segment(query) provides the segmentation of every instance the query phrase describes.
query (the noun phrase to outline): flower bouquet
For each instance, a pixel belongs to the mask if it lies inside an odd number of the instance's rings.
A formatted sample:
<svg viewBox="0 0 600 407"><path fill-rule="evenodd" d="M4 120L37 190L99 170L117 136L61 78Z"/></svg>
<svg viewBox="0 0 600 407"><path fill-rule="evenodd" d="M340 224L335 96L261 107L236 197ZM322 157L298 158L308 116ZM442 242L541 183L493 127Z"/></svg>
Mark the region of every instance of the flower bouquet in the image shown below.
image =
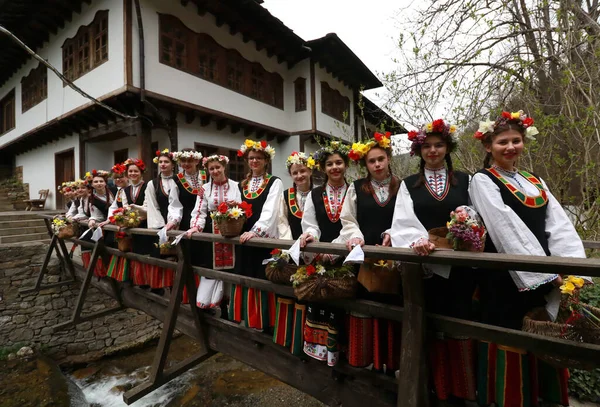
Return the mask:
<svg viewBox="0 0 600 407"><path fill-rule="evenodd" d="M290 285L291 283L291 277L296 273L298 266L290 262L290 257L288 253L279 249L273 249L271 252L272 257L267 264L265 269L266 277L269 281L279 284Z"/></svg>
<svg viewBox="0 0 600 407"><path fill-rule="evenodd" d="M401 274L394 261L388 260L381 260L375 261L368 259L361 265L358 276L358 282L366 288L370 292L393 294L399 293L401 278Z"/></svg>
<svg viewBox="0 0 600 407"><path fill-rule="evenodd" d="M486 230L482 222L474 217L470 216L464 208L461 207L450 213L451 219L447 224L448 233L446 237L452 244L454 250L463 251L481 252L484 250L486 235Z"/></svg>
<svg viewBox="0 0 600 407"><path fill-rule="evenodd" d="M357 281L355 277L353 265L340 265L342 266L325 265L318 263L298 267L297 271L290 277L294 290L295 296L300 300L313 301L349 298L354 297L357 287Z"/></svg>
<svg viewBox="0 0 600 407"><path fill-rule="evenodd" d="M168 241L166 242L161 244L155 243L154 244L155 247L159 248L160 254L161 255L165 256L169 256L176 255L176 246L172 244L172 241Z"/></svg>
<svg viewBox="0 0 600 407"><path fill-rule="evenodd" d="M223 202L218 206L216 211L211 212L210 216L217 226L222 236L227 237L234 237L240 235L246 219L252 217L252 205L245 202L240 202L231 201L227 202Z"/></svg>
<svg viewBox="0 0 600 407"><path fill-rule="evenodd" d="M112 216L109 218L109 222L116 225L120 227L129 228L134 228L140 225L141 219L139 212L135 209L131 208L126 209L124 208L119 208L114 211Z"/></svg>
<svg viewBox="0 0 600 407"><path fill-rule="evenodd" d="M568 276L563 279L563 283L560 287L562 297L556 322L551 322L545 308L536 308L526 315L523 321L523 331L551 337L593 344L600 344L600 309L591 306L580 302L580 291L586 282L582 277ZM584 369L589 368L585 363L564 357L536 355L548 362L561 367Z"/></svg>
<svg viewBox="0 0 600 407"><path fill-rule="evenodd" d="M117 241L118 249L123 252L130 252L132 249L132 238L126 232L122 231L117 231L115 234L115 240Z"/></svg>
<svg viewBox="0 0 600 407"><path fill-rule="evenodd" d="M61 215L58 215L53 218L51 226L53 232L57 237L62 239L74 237L77 233L78 229L78 224L70 219L67 218Z"/></svg>

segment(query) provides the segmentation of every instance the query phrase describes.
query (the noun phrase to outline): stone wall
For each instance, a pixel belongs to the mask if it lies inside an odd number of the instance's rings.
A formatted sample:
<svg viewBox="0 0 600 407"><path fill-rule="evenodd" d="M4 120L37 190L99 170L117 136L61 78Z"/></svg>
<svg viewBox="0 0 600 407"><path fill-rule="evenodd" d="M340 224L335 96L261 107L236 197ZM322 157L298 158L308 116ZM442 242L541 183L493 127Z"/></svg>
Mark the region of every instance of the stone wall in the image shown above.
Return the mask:
<svg viewBox="0 0 600 407"><path fill-rule="evenodd" d="M0 348L21 344L38 348L47 355L60 362L75 363L90 361L121 350L141 344L159 336L162 324L151 317L136 310L128 309L63 330L53 333L52 326L70 319L80 288L80 283L59 287L46 289L39 292L25 295L19 294L19 288L32 286L43 262L48 245L40 243L28 244L0 245ZM82 314L99 311L115 306L115 301L90 286ZM57 258L53 257L47 282L56 282L67 277L60 270Z"/></svg>

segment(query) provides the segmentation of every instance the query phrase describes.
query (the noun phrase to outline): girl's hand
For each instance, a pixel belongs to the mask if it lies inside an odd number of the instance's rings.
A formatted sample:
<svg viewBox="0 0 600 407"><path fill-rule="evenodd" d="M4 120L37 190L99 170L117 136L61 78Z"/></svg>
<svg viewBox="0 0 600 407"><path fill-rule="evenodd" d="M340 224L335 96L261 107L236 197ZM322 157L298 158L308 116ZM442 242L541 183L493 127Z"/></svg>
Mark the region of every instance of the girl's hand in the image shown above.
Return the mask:
<svg viewBox="0 0 600 407"><path fill-rule="evenodd" d="M189 239L194 233L199 233L200 231L198 227L192 227L194 228L190 228L186 233L186 235Z"/></svg>
<svg viewBox="0 0 600 407"><path fill-rule="evenodd" d="M244 232L240 237L240 243L244 243L249 240L258 236L253 232L247 231L249 232Z"/></svg>
<svg viewBox="0 0 600 407"><path fill-rule="evenodd" d="M314 238L311 234L307 233L303 233L300 237L300 247L303 248L309 243L314 241L315 240Z"/></svg>
<svg viewBox="0 0 600 407"><path fill-rule="evenodd" d="M96 226L101 228L110 223L111 222L107 220L105 221L104 221L98 224L98 225Z"/></svg>
<svg viewBox="0 0 600 407"><path fill-rule="evenodd" d="M430 254L435 248L435 245L425 238L422 238L413 243L412 248L415 253L422 256L426 256Z"/></svg>
<svg viewBox="0 0 600 407"><path fill-rule="evenodd" d="M385 233L383 238L382 245L382 246L389 247L391 246L391 236L389 234Z"/></svg>
<svg viewBox="0 0 600 407"><path fill-rule="evenodd" d="M90 219L88 222L88 227L91 228L95 228L96 226L96 221L94 219Z"/></svg>
<svg viewBox="0 0 600 407"><path fill-rule="evenodd" d="M166 226L166 230L169 231L176 228L177 225L175 223L169 222Z"/></svg>
<svg viewBox="0 0 600 407"><path fill-rule="evenodd" d="M364 246L364 240L360 238L352 238L346 242L346 246L349 251L351 251L355 246L360 245L361 247Z"/></svg>

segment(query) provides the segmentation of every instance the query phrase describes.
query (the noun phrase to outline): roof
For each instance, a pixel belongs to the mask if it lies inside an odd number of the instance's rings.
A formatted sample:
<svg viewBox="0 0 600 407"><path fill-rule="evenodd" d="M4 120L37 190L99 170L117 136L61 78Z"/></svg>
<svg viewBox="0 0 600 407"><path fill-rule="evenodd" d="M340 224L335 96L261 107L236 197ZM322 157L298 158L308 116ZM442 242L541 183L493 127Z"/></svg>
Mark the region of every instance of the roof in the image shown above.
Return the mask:
<svg viewBox="0 0 600 407"><path fill-rule="evenodd" d="M383 123L385 126L386 131L389 131L395 134L407 133L407 131L398 121L393 118L378 106L367 98L366 96L362 95L363 109L362 108L365 119L370 123L378 127Z"/></svg>
<svg viewBox="0 0 600 407"><path fill-rule="evenodd" d="M344 42L334 33L329 33L323 37L309 41L305 44L312 50L311 56L324 67L327 71L347 84L357 88L362 88L366 90L384 86L381 82Z"/></svg>

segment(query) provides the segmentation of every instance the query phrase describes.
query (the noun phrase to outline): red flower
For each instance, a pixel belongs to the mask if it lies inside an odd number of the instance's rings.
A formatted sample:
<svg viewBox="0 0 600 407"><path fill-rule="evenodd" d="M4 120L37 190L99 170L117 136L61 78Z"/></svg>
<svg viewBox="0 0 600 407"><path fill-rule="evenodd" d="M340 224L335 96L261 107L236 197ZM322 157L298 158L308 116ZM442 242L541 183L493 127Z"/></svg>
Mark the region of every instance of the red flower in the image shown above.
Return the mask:
<svg viewBox="0 0 600 407"><path fill-rule="evenodd" d="M511 119L511 113L509 112L503 111L501 115L502 115L503 118Z"/></svg>
<svg viewBox="0 0 600 407"><path fill-rule="evenodd" d="M113 215L116 214L122 214L124 212L124 208L120 207L122 208L118 208L114 210Z"/></svg>
<svg viewBox="0 0 600 407"><path fill-rule="evenodd" d="M223 202L218 206L218 210L221 214L225 214L228 210L228 205L224 202Z"/></svg>
<svg viewBox="0 0 600 407"><path fill-rule="evenodd" d="M158 156L162 153L161 152L160 150L156 150L155 155Z"/></svg>
<svg viewBox="0 0 600 407"><path fill-rule="evenodd" d="M315 274L316 270L316 268L312 265L308 265L306 268L306 272L308 276Z"/></svg>
<svg viewBox="0 0 600 407"><path fill-rule="evenodd" d="M239 157L243 157L244 153L240 150L237 151L237 156Z"/></svg>
<svg viewBox="0 0 600 407"><path fill-rule="evenodd" d="M351 150L348 155L349 158L354 161L358 161L360 158L360 156L353 150Z"/></svg>
<svg viewBox="0 0 600 407"><path fill-rule="evenodd" d="M437 119L432 122L432 126L434 134L435 133L443 133L445 129L445 124L443 120L444 119Z"/></svg>
<svg viewBox="0 0 600 407"><path fill-rule="evenodd" d="M297 156L299 153L297 151L293 151L295 152L292 152L291 156Z"/></svg>
<svg viewBox="0 0 600 407"><path fill-rule="evenodd" d="M408 132L408 140L411 141L415 140L417 137L419 133L417 131L413 130Z"/></svg>
<svg viewBox="0 0 600 407"><path fill-rule="evenodd" d="M115 223L115 218L114 216L110 216L109 218L109 222L113 224Z"/></svg>
<svg viewBox="0 0 600 407"><path fill-rule="evenodd" d="M385 132L385 137L387 138L391 138L391 132Z"/></svg>
<svg viewBox="0 0 600 407"><path fill-rule="evenodd" d="M242 201L239 206L245 212L246 218L250 218L252 215L252 204L250 204L244 201Z"/></svg>
<svg viewBox="0 0 600 407"><path fill-rule="evenodd" d="M474 134L474 138L479 139L477 140L481 140L483 137L483 133L478 131Z"/></svg>
<svg viewBox="0 0 600 407"><path fill-rule="evenodd" d="M281 250L279 249L274 249L269 253L274 256L280 254Z"/></svg>
<svg viewBox="0 0 600 407"><path fill-rule="evenodd" d="M268 144L267 143L265 140L262 140L260 143L262 148L264 148L262 149L266 148Z"/></svg>
<svg viewBox="0 0 600 407"><path fill-rule="evenodd" d="M374 133L374 137L377 142L381 141L384 136L383 135L383 134L376 132Z"/></svg>
<svg viewBox="0 0 600 407"><path fill-rule="evenodd" d="M534 120L530 117L528 117L523 120L523 125L526 127L528 127L534 124Z"/></svg>
<svg viewBox="0 0 600 407"><path fill-rule="evenodd" d="M120 231L116 233L115 236L116 239L123 239L127 237L127 234L124 232Z"/></svg>

